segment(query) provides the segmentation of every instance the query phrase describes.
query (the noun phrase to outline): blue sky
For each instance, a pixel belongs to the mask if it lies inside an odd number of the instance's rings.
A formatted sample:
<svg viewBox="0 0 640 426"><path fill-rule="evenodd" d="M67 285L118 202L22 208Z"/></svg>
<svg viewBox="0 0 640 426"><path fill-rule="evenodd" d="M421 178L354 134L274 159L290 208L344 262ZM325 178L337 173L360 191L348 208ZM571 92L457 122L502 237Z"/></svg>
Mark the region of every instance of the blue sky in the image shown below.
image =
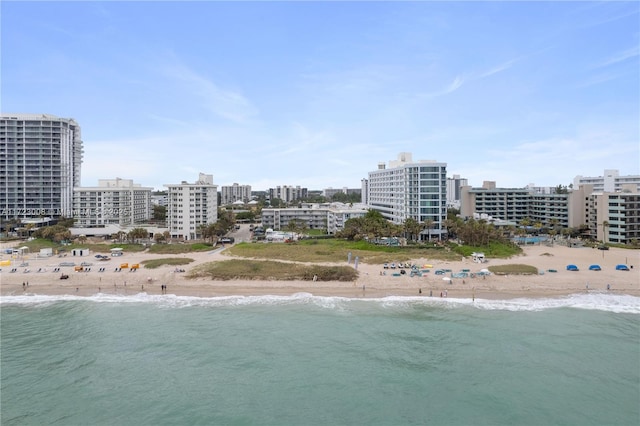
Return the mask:
<svg viewBox="0 0 640 426"><path fill-rule="evenodd" d="M358 187L369 172L403 152L413 152L413 160L435 160L448 163L448 174L465 176L474 187L492 179L501 187L570 185L576 175L601 176L605 169L619 169L622 175L640 174L640 2L25 2L1 1L1 109L3 113L47 113L76 119L82 127L85 152L81 184L94 187L101 178L127 178L146 186L163 189L163 184L196 180L199 171L213 175L216 185L248 184L258 191L281 185L298 185L312 189Z"/></svg>

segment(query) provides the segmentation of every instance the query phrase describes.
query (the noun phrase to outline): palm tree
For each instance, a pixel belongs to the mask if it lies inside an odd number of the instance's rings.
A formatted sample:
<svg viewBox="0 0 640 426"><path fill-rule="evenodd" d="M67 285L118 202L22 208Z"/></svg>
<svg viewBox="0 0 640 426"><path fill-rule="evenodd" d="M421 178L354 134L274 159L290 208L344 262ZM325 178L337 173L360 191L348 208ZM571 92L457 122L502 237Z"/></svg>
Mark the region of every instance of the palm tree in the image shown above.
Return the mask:
<svg viewBox="0 0 640 426"><path fill-rule="evenodd" d="M405 236L408 236L410 240L414 241L415 240L415 236L419 234L421 228L420 225L415 219L411 218L407 218L404 223L403 226Z"/></svg>
<svg viewBox="0 0 640 426"><path fill-rule="evenodd" d="M133 228L127 235L129 239L129 240L135 243L136 242L140 239L144 239L148 237L149 234L147 230L143 228Z"/></svg>
<svg viewBox="0 0 640 426"><path fill-rule="evenodd" d="M199 224L196 228L197 231L196 238L198 238L202 239L206 241L207 236L208 238L207 232L207 228L208 228L207 224Z"/></svg>
<svg viewBox="0 0 640 426"><path fill-rule="evenodd" d="M423 223L423 229L427 229L428 235L428 239L429 243L431 241L431 237L430 232L433 227L434 223L435 223L433 219L426 219Z"/></svg>
<svg viewBox="0 0 640 426"><path fill-rule="evenodd" d="M307 223L302 220L298 219L293 219L288 222L288 223L286 227L285 226L286 230L295 234L300 234L306 230L308 229L308 227Z"/></svg>

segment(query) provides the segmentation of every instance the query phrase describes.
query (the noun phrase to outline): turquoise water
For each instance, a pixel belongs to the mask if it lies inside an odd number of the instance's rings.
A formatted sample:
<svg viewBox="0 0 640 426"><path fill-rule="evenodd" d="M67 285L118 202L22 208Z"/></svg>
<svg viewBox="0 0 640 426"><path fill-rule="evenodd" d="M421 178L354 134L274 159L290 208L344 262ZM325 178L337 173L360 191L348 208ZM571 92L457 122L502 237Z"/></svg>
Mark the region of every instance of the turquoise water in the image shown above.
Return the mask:
<svg viewBox="0 0 640 426"><path fill-rule="evenodd" d="M138 295L129 297L104 295L86 298L70 296L16 296L1 298L1 425L501 425L637 425L640 421L640 298L602 294L586 294L557 299L498 301L417 298L349 299L310 296L199 298Z"/></svg>

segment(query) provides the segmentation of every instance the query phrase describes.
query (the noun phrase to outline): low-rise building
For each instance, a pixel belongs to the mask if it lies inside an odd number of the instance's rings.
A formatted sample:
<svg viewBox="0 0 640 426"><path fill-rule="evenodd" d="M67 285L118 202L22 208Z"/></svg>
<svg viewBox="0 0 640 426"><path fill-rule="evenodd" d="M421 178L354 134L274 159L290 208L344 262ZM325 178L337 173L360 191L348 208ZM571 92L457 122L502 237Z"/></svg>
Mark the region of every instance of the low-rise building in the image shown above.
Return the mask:
<svg viewBox="0 0 640 426"><path fill-rule="evenodd" d="M368 209L363 205L358 205L352 206L341 203L318 204L304 203L298 207L292 208L266 208L262 209L262 223L265 228L271 228L275 230L283 230L287 229L290 223L295 220L303 224L309 229L321 229L326 230L327 234L332 235L342 230L347 220L354 218L366 216Z"/></svg>
<svg viewBox="0 0 640 426"><path fill-rule="evenodd" d="M148 221L152 216L151 193L152 187L143 187L139 184L135 184L131 179L102 179L98 180L98 186L92 187L76 187L73 191L73 204L72 215L75 227L102 227L109 225L127 226Z"/></svg>

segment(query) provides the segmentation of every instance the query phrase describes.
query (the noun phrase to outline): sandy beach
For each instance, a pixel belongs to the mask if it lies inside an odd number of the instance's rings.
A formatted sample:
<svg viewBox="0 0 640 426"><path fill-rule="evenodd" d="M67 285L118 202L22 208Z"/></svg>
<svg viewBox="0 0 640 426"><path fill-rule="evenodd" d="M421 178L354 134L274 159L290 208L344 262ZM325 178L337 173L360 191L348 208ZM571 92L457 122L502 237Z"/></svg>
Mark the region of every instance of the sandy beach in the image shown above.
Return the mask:
<svg viewBox="0 0 640 426"><path fill-rule="evenodd" d="M290 295L298 293L308 293L321 296L357 297L415 296L496 299L550 297L589 292L607 292L640 296L640 251L614 248L604 251L591 248L570 248L563 246L534 245L526 247L523 254L507 259L490 259L484 264L474 263L469 257L456 261L440 261L433 259L415 259L411 262L417 265L433 265L423 276L393 275L393 271L380 265L358 263L359 278L353 282L317 281L219 280L186 278L189 269L201 263L231 259L222 249L209 252L191 253L180 255L162 255L142 253L128 253L105 262L98 262L94 255L40 258L33 254L12 262L12 267L3 267L0 273L0 295L36 294L51 295L71 294L87 296L99 293L131 295L143 292L150 294L162 294L162 285L166 285L166 293L184 296L209 297L239 295ZM465 269L473 273L489 266L516 263L538 267L540 275L494 275L444 280L445 276L433 274L436 269L448 269L455 273ZM154 269L141 268L134 272L124 269L118 273L113 270L122 263L134 264L149 259L180 256L196 260L181 267L186 272L177 272L175 266L164 266ZM75 272L73 267L59 267L60 262L91 263L90 270ZM630 271L615 270L618 264L628 264ZM566 271L567 264L577 265L580 271ZM600 271L589 271L589 266L595 264L602 266ZM62 273L69 275L67 280L59 279ZM22 262L28 263L28 267L19 267ZM11 256L4 254L2 260L7 260Z"/></svg>

